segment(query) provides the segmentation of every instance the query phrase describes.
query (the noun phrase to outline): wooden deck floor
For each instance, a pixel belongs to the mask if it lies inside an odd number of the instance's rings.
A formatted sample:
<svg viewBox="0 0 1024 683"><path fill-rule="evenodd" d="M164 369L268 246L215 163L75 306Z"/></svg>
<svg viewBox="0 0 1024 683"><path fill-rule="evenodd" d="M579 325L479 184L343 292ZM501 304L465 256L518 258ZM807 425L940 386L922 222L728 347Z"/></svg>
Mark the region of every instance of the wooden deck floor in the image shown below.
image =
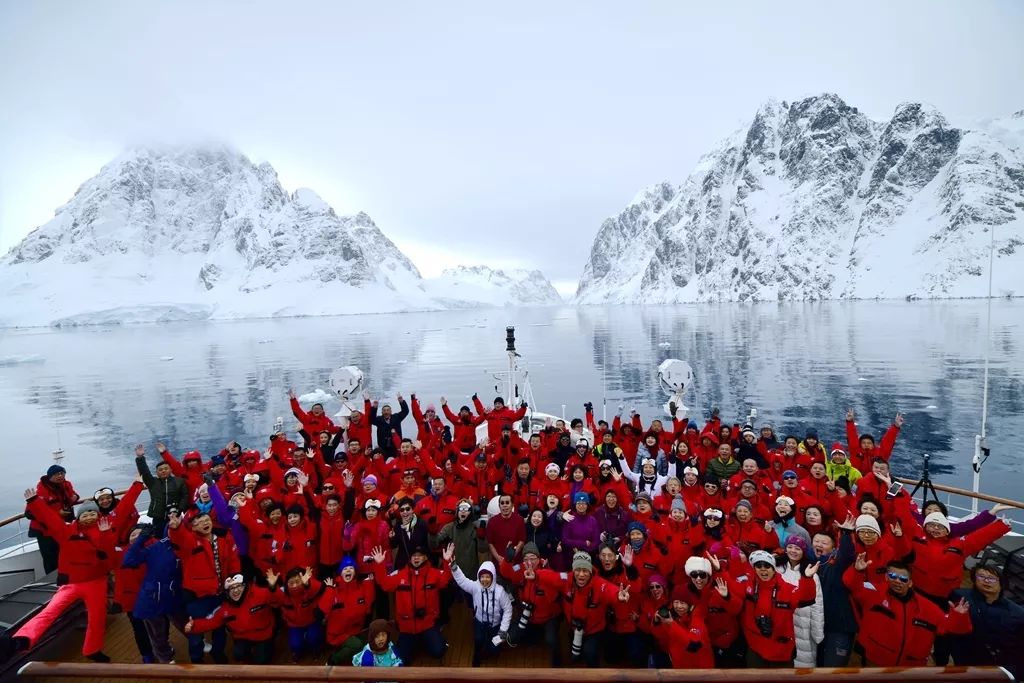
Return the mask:
<svg viewBox="0 0 1024 683"><path fill-rule="evenodd" d="M472 618L468 607L460 603L452 607L450 623L443 629L450 645L445 657L439 662L425 656L418 656L414 665L425 667L470 667L472 657ZM125 614L109 615L104 650L115 663L141 663L128 618ZM543 645L523 645L516 648L501 647L496 657L484 661L484 665L510 668L529 668L546 667L549 663L549 654ZM66 635L47 649L46 659L70 662L83 662L87 661L81 654L81 647L84 636L84 617L80 624L68 631ZM292 664L283 631L279 636L275 653L274 664ZM177 662L187 663L187 645L184 636L172 628L172 644L179 656ZM326 661L326 654L317 658L307 657L298 664L321 667ZM95 679L94 683L106 683L107 679ZM228 652L230 658L231 641L229 635ZM53 678L46 681L59 681L63 679Z"/></svg>

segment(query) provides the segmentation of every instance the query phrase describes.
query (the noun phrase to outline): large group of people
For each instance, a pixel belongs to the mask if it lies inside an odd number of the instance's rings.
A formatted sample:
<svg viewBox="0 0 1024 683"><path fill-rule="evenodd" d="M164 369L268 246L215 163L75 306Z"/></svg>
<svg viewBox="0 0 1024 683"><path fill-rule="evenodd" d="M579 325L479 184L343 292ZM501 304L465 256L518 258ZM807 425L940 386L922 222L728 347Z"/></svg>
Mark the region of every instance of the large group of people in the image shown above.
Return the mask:
<svg viewBox="0 0 1024 683"><path fill-rule="evenodd" d="M634 411L596 422L591 403L569 424L554 419L532 434L515 428L529 407L473 401L454 412L443 397L437 407L397 395L397 407L365 398L363 406L335 424L316 403L307 412L290 391L291 408L298 421L294 438L278 423L263 450L247 450L233 440L211 458L192 450L178 457L158 442L154 461L143 444L134 449L137 479L119 500L109 488L81 503L63 467L53 465L25 497L46 570L56 570L60 588L45 609L4 641L7 652L31 647L63 611L81 599L89 616L82 654L102 662L111 575L114 603L128 615L143 662L228 662L228 633L235 662L269 663L278 633L284 628L293 660L388 667L446 654L449 616L459 603L471 611L474 667L504 648L545 643L552 665L697 668L846 666L856 651L865 666L1018 664L1024 627L1024 609L1004 597L998 567L975 565L964 587L964 562L1011 529L997 506L963 522L952 522L938 500L919 508L890 474L889 461L904 419L898 415L879 440L859 431L853 412L847 412L845 441L826 446L814 429L780 438L771 424L724 423L715 409L703 426L670 404L671 420L644 420ZM188 653L175 653L169 640L172 626L187 635ZM141 521L135 503L144 489L149 491L148 519Z"/></svg>

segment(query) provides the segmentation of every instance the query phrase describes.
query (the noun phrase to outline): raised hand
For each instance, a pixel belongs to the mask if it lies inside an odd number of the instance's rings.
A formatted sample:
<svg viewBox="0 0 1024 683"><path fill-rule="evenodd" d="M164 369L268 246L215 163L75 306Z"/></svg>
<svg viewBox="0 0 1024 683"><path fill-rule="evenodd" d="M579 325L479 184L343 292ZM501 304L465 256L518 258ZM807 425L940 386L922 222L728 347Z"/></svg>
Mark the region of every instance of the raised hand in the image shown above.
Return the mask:
<svg viewBox="0 0 1024 683"><path fill-rule="evenodd" d="M440 402L442 406L443 406L447 405L447 401L446 397L442 396L440 398Z"/></svg>
<svg viewBox="0 0 1024 683"><path fill-rule="evenodd" d="M619 602L628 602L630 598L629 589L629 584L620 584L619 588L618 597Z"/></svg>
<svg viewBox="0 0 1024 683"><path fill-rule="evenodd" d="M906 420L902 414L903 413L897 413L893 423L897 428L901 428Z"/></svg>
<svg viewBox="0 0 1024 683"><path fill-rule="evenodd" d="M265 575L268 585L273 587L281 576L272 570L274 569L268 568L265 573Z"/></svg>
<svg viewBox="0 0 1024 683"><path fill-rule="evenodd" d="M820 566L820 562L815 562L814 564L806 567L804 573L807 578L813 578L818 572Z"/></svg>
<svg viewBox="0 0 1024 683"><path fill-rule="evenodd" d="M304 570L302 576L302 582L307 585L311 579L313 575L313 569L307 565Z"/></svg>
<svg viewBox="0 0 1024 683"><path fill-rule="evenodd" d="M34 497L36 493L35 489L28 488L24 490L24 497L26 501Z"/></svg>
<svg viewBox="0 0 1024 683"><path fill-rule="evenodd" d="M861 572L865 571L872 562L866 559L866 553L859 553L856 558L854 565L855 570Z"/></svg>
<svg viewBox="0 0 1024 683"><path fill-rule="evenodd" d="M396 394L397 401L401 403L401 402L405 401L404 400L402 393L400 393L400 392Z"/></svg>
<svg viewBox="0 0 1024 683"><path fill-rule="evenodd" d="M721 571L721 565L720 561L718 557L709 552L705 552L705 556L708 560L712 567L715 572Z"/></svg>
<svg viewBox="0 0 1024 683"><path fill-rule="evenodd" d="M188 634L192 633L194 626L194 619L190 617L186 623L184 627L184 633Z"/></svg>
<svg viewBox="0 0 1024 683"><path fill-rule="evenodd" d="M293 399L296 398L296 394L293 388L289 388L287 392L289 399Z"/></svg>
<svg viewBox="0 0 1024 683"><path fill-rule="evenodd" d="M948 604L952 610L957 612L961 614L967 614L970 609L970 605L965 598L961 598L955 605L951 600Z"/></svg>
<svg viewBox="0 0 1024 683"><path fill-rule="evenodd" d="M385 560L385 554L383 550L380 546L377 546L372 549L371 553L371 557L374 562L378 564L383 564Z"/></svg>
<svg viewBox="0 0 1024 683"><path fill-rule="evenodd" d="M182 521L181 514L178 510L169 514L168 519L168 526L174 529L178 528Z"/></svg>
<svg viewBox="0 0 1024 683"><path fill-rule="evenodd" d="M574 520L575 516L571 513L567 512L563 512L565 513L562 513L563 520L566 522L570 522Z"/></svg>
<svg viewBox="0 0 1024 683"><path fill-rule="evenodd" d="M847 515L844 522L840 523L837 520L835 523L838 528L850 531L853 531L855 528L855 517L851 512L847 512Z"/></svg>
<svg viewBox="0 0 1024 683"><path fill-rule="evenodd" d="M454 543L450 543L445 546L442 552L442 557L446 562L450 562L453 560L455 552L455 547Z"/></svg>
<svg viewBox="0 0 1024 683"><path fill-rule="evenodd" d="M624 566L628 567L633 565L634 556L634 552L631 545L627 545L621 554L621 559Z"/></svg>
<svg viewBox="0 0 1024 683"><path fill-rule="evenodd" d="M894 524L890 524L890 529L894 537L903 537L903 532L901 526L898 521L893 523Z"/></svg>
<svg viewBox="0 0 1024 683"><path fill-rule="evenodd" d="M764 524L764 528L765 532L770 532L774 531L774 526L772 521L770 520L766 520Z"/></svg>
<svg viewBox="0 0 1024 683"><path fill-rule="evenodd" d="M323 580L323 584L328 587L335 587L335 583L333 578L331 577L327 577Z"/></svg>
<svg viewBox="0 0 1024 683"><path fill-rule="evenodd" d="M852 408L848 408L846 412L846 421L851 422L855 421L855 414Z"/></svg>
<svg viewBox="0 0 1024 683"><path fill-rule="evenodd" d="M144 457L145 453L145 447L142 443L135 446L135 457Z"/></svg>
<svg viewBox="0 0 1024 683"><path fill-rule="evenodd" d="M352 484L354 481L354 475L350 470L346 469L342 475L342 479L345 486L351 488Z"/></svg>
<svg viewBox="0 0 1024 683"><path fill-rule="evenodd" d="M535 570L528 568L524 568L523 573L524 579L531 580L535 579L536 575Z"/></svg>
<svg viewBox="0 0 1024 683"><path fill-rule="evenodd" d="M364 391L362 394L363 399L368 401L369 399L370 401L370 395L369 391Z"/></svg>
<svg viewBox="0 0 1024 683"><path fill-rule="evenodd" d="M716 577L715 582L715 588L722 598L728 598L729 590L728 585L726 581L721 577Z"/></svg>
<svg viewBox="0 0 1024 683"><path fill-rule="evenodd" d="M157 442L155 445L157 451L162 454L168 450L163 442Z"/></svg>

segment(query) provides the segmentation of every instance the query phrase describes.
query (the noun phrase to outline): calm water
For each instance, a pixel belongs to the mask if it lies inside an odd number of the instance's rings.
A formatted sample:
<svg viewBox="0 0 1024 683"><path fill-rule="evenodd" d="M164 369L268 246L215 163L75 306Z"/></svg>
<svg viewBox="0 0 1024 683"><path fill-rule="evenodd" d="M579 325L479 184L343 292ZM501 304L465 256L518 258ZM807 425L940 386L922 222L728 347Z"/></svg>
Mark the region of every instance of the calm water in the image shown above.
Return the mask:
<svg viewBox="0 0 1024 683"><path fill-rule="evenodd" d="M70 478L83 496L104 485L124 486L133 478L133 444L163 439L176 454L196 447L209 457L231 439L261 449L277 415L291 425L286 396L289 386L302 393L325 387L330 370L349 363L362 367L374 396L416 392L426 403L444 394L457 407L477 390L487 403L495 396L492 371L504 368L504 326L517 326L518 348L528 362L538 409L579 416L584 400L593 401L600 416L605 395L609 419L620 402L637 408L647 422L663 401L654 370L664 357L688 359L697 373L696 391L688 394L688 405L703 416L716 404L726 419L745 414L751 404L783 434L816 425L826 443L842 438L845 408L854 407L862 430L878 436L900 409L907 417L894 457L898 474L915 475L923 453L931 453L939 480L969 487L973 437L980 428L986 303L979 302L843 302L817 304L521 309L259 321L193 325L177 324L56 330L0 330L0 411L5 439L0 497L0 517L21 510L21 493L52 463L51 450L62 445ZM1024 459L1016 448L1024 431L1024 360L1018 350L1024 303L994 302L989 429L993 452L983 474L983 491L1020 499L1024 487Z"/></svg>

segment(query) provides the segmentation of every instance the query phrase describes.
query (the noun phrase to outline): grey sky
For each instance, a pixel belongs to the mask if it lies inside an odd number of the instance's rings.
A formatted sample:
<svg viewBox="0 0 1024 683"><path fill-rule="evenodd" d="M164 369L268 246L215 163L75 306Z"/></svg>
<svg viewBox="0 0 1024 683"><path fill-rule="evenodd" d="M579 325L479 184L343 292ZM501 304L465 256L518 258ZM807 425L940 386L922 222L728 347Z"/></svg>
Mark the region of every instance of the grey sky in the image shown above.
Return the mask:
<svg viewBox="0 0 1024 683"><path fill-rule="evenodd" d="M578 278L601 220L620 211L641 187L663 180L682 181L702 152L750 118L768 96L788 100L832 90L873 117L884 118L903 100L928 101L956 121L1006 115L1024 107L1024 2L945 1L828 3L538 2L493 3L471 2L24 2L1 0L0 9L0 248L4 251L50 217L84 180L125 147L135 143L226 140L254 159L271 161L287 188L312 187L341 213L365 210L428 276L455 262L538 267L565 290Z"/></svg>

